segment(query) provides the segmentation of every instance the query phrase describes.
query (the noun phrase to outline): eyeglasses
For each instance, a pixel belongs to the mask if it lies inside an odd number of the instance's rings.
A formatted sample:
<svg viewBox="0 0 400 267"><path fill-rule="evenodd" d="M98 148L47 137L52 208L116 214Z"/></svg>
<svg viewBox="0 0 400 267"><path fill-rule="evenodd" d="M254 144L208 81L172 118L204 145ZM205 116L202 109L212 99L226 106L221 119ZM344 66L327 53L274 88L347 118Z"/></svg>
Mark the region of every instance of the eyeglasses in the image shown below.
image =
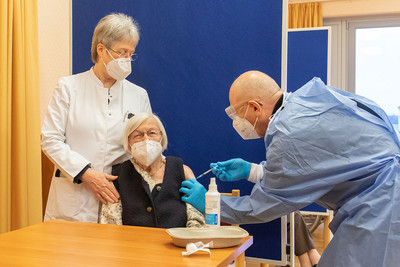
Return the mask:
<svg viewBox="0 0 400 267"><path fill-rule="evenodd" d="M143 140L145 134L147 135L149 139L158 139L161 135L161 131L160 131L156 129L150 129L146 132L139 131L137 130L133 131L129 137L130 138L134 141L139 141Z"/></svg>
<svg viewBox="0 0 400 267"><path fill-rule="evenodd" d="M125 53L121 53L114 50L110 48L108 48L107 51L109 50L113 52L121 58L121 57L125 58L129 58L132 60L130 61L135 61L137 59L138 55L133 53L131 54Z"/></svg>
<svg viewBox="0 0 400 267"><path fill-rule="evenodd" d="M236 119L234 118L238 115L236 115L236 111L234 107L232 106L228 106L225 110L225 111L229 118L233 119L231 120Z"/></svg>
<svg viewBox="0 0 400 267"><path fill-rule="evenodd" d="M235 109L235 106L228 106L225 110L226 114L232 119L234 119L238 116L236 110L240 110L238 109L242 107L242 105L246 103L248 106L249 101L245 101L247 102L243 102L238 105L237 104ZM252 100L261 106L263 106L263 104L258 101L254 100Z"/></svg>

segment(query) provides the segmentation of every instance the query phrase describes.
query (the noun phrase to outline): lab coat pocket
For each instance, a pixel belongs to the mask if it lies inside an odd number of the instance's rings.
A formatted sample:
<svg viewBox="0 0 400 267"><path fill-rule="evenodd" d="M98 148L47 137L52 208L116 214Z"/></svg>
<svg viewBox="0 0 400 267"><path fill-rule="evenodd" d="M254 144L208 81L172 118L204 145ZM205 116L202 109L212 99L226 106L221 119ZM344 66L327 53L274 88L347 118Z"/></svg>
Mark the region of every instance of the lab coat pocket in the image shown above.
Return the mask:
<svg viewBox="0 0 400 267"><path fill-rule="evenodd" d="M74 184L71 178L66 177L63 173L58 173L58 170L53 178L50 188L45 218L52 219L72 220L76 220L76 216L79 212L79 205L78 205L81 188L80 184Z"/></svg>

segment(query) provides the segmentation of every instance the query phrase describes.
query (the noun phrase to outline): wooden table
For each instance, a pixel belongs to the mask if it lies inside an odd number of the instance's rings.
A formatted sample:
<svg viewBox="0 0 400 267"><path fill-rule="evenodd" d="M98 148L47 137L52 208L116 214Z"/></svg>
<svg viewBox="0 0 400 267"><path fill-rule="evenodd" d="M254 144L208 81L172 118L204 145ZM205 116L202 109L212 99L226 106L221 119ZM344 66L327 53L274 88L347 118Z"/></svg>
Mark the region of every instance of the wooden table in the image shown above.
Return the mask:
<svg viewBox="0 0 400 267"><path fill-rule="evenodd" d="M244 237L241 245L229 248L217 249L211 249L211 256L204 252L196 253L189 256L182 256L181 252L187 249L176 247L172 242L170 237L164 229L143 227L123 226L76 222L58 221L49 221L0 235L0 266L69 266L108 266L193 266L226 266L239 257L241 261L244 261L244 252L253 242L252 236ZM244 266L243 262L239 262L239 266Z"/></svg>

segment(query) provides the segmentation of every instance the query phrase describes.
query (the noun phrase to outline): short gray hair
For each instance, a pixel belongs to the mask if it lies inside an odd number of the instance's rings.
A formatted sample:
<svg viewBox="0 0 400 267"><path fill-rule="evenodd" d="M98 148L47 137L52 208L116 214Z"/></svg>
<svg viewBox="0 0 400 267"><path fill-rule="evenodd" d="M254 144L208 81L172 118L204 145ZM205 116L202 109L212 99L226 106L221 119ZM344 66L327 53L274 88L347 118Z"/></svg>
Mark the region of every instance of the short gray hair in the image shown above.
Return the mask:
<svg viewBox="0 0 400 267"><path fill-rule="evenodd" d="M164 150L166 150L168 143L167 135L164 127L161 121L157 115L151 113L147 113L143 112L142 113L138 113L133 116L127 123L125 129L123 137L123 145L126 152L131 153L130 147L129 144L129 135L139 127L146 119L151 118L155 119L161 132L162 136L161 144L164 152Z"/></svg>
<svg viewBox="0 0 400 267"><path fill-rule="evenodd" d="M93 63L97 63L98 59L97 46L100 43L104 44L108 49L116 42L124 40L132 40L137 44L139 40L139 27L136 21L131 17L122 13L111 13L100 20L96 26L92 37L91 56Z"/></svg>

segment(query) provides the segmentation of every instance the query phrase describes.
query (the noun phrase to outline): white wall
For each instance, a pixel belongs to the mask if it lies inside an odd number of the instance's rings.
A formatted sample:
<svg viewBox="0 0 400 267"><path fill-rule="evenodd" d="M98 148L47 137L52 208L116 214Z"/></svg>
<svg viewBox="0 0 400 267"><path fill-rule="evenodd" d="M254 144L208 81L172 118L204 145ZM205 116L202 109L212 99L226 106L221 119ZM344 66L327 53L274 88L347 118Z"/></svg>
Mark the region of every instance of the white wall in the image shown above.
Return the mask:
<svg viewBox="0 0 400 267"><path fill-rule="evenodd" d="M39 45L39 58L40 80L40 100L41 122L42 124L47 107L49 101L55 86L59 78L70 74L72 69L71 64L71 20L70 16L71 0L38 0L38 23Z"/></svg>
<svg viewBox="0 0 400 267"><path fill-rule="evenodd" d="M331 18L339 18L361 16L392 16L400 14L400 0L327 0L323 0L322 5L322 12L324 19Z"/></svg>

